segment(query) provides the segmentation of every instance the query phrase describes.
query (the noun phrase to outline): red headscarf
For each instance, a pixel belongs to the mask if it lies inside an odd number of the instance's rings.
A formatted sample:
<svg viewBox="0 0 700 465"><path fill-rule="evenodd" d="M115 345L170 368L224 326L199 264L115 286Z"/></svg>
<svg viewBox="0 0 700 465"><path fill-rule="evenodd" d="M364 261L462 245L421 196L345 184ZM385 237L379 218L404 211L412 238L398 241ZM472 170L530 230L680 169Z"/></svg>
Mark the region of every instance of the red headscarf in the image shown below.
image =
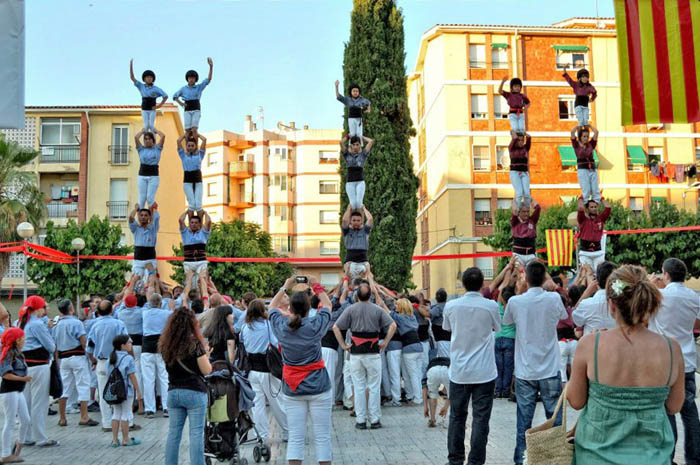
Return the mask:
<svg viewBox="0 0 700 465"><path fill-rule="evenodd" d="M27 298L19 312L19 320L20 322L28 320L29 316L26 314L44 308L47 306L45 299L39 296L35 295Z"/></svg>
<svg viewBox="0 0 700 465"><path fill-rule="evenodd" d="M5 359L8 351L13 347L15 342L20 338L24 337L24 331L19 328L9 328L4 331L0 337L0 343L2 347L2 352L0 356L0 362L3 362Z"/></svg>

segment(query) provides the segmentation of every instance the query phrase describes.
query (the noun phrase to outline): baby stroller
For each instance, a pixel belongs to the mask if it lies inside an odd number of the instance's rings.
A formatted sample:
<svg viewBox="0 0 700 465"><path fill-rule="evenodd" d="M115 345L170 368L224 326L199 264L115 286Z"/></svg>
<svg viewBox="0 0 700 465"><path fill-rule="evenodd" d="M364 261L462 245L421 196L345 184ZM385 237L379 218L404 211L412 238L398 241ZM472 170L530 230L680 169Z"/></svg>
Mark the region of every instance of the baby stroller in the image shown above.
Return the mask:
<svg viewBox="0 0 700 465"><path fill-rule="evenodd" d="M265 445L257 432L248 412L252 408L254 400L254 393L247 379L241 375L239 371L231 366L227 361L214 361L212 365L212 373L206 377L209 396L205 430L205 460L208 465L212 465L215 460L233 465L248 465L247 459L241 457L240 450L241 438L247 435L251 428L255 433L257 438L253 453L254 459L257 463L262 459L269 462L271 455L269 448Z"/></svg>

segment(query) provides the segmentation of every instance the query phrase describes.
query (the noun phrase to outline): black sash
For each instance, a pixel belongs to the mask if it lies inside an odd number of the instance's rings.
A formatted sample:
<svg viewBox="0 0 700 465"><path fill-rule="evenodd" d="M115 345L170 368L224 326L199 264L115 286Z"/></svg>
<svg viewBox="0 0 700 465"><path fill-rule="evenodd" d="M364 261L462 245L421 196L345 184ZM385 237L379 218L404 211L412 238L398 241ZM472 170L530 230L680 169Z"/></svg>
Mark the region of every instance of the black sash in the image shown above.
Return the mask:
<svg viewBox="0 0 700 465"><path fill-rule="evenodd" d="M524 158L512 157L510 163L510 171L515 171L524 172L528 171L528 158Z"/></svg>
<svg viewBox="0 0 700 465"><path fill-rule="evenodd" d="M580 239L580 242L581 250L586 251L593 252L602 250L601 249L601 245L600 241L589 241L584 239Z"/></svg>
<svg viewBox="0 0 700 465"><path fill-rule="evenodd" d="M156 98L154 97L142 97L142 100L141 109L144 110L148 111L153 110L156 105Z"/></svg>
<svg viewBox="0 0 700 465"><path fill-rule="evenodd" d="M199 244L183 245L184 255L184 262L193 262L202 261L206 260L206 244L198 243Z"/></svg>
<svg viewBox="0 0 700 465"><path fill-rule="evenodd" d="M81 344L80 346L75 347L75 348L64 351L58 351L58 357L59 359L63 359L68 358L74 356L83 356L85 355L85 351Z"/></svg>
<svg viewBox="0 0 700 465"><path fill-rule="evenodd" d="M184 178L183 182L186 183L201 183L202 181L202 175L201 170L196 170L194 171L184 171Z"/></svg>
<svg viewBox="0 0 700 465"><path fill-rule="evenodd" d="M142 341L142 353L159 353L157 348L160 335L150 335L148 336L143 336Z"/></svg>
<svg viewBox="0 0 700 465"><path fill-rule="evenodd" d="M262 353L248 353L248 361L250 370L259 372L268 373L270 372L267 362L266 354Z"/></svg>
<svg viewBox="0 0 700 465"><path fill-rule="evenodd" d="M575 98L575 107L578 106L588 107L589 103L589 97L588 95L578 96L578 94Z"/></svg>
<svg viewBox="0 0 700 465"><path fill-rule="evenodd" d="M427 324L420 324L418 328L417 333L421 342L426 341L430 339L429 330L429 325Z"/></svg>
<svg viewBox="0 0 700 465"><path fill-rule="evenodd" d="M419 343L421 342L419 336L418 332L415 330L411 330L400 336L401 343L405 347L412 344Z"/></svg>
<svg viewBox="0 0 700 465"><path fill-rule="evenodd" d="M159 169L158 165L151 165L141 164L139 169L139 173L137 173L141 176L158 176L159 174Z"/></svg>
<svg viewBox="0 0 700 465"><path fill-rule="evenodd" d="M23 392L27 382L21 381L15 381L4 379L0 380L0 393L15 392ZM18 357L13 360L12 365L12 370L8 372L19 376L26 376L27 372L27 367L25 362L20 358Z"/></svg>
<svg viewBox="0 0 700 465"><path fill-rule="evenodd" d="M347 170L347 177L346 182L356 182L364 180L363 175L363 168L361 167L348 167Z"/></svg>
<svg viewBox="0 0 700 465"><path fill-rule="evenodd" d="M362 107L352 106L350 106L348 110L348 117L351 118L362 118L362 111L363 113Z"/></svg>
<svg viewBox="0 0 700 465"><path fill-rule="evenodd" d="M198 99L194 99L196 100L186 100L184 101L185 105L185 111L192 111L201 110L200 104L200 100Z"/></svg>
<svg viewBox="0 0 700 465"><path fill-rule="evenodd" d="M373 341L369 341L357 344L353 341L350 351L351 354L359 355L360 354L370 354L379 353L379 346L378 342L379 334L378 332L352 332L352 339L358 338L371 339L376 339Z"/></svg>
<svg viewBox="0 0 700 465"><path fill-rule="evenodd" d="M130 339L131 338L133 346L141 346L143 341L143 335L141 334L129 334Z"/></svg>
<svg viewBox="0 0 700 465"><path fill-rule="evenodd" d="M50 354L45 348L41 347L40 348L24 351L22 353L25 359L25 361L28 367L44 365L48 364L50 361Z"/></svg>
<svg viewBox="0 0 700 465"><path fill-rule="evenodd" d="M327 331L325 335L322 337L321 342L322 347L338 350L339 344L332 329Z"/></svg>
<svg viewBox="0 0 700 465"><path fill-rule="evenodd" d="M359 263L363 263L368 261L367 254L367 250L361 249L346 249L346 257L345 262Z"/></svg>
<svg viewBox="0 0 700 465"><path fill-rule="evenodd" d="M139 246L134 246L134 260L151 260L156 258L156 252L155 247Z"/></svg>
<svg viewBox="0 0 700 465"><path fill-rule="evenodd" d="M535 253L535 238L521 238L513 237L513 252L522 255L527 255Z"/></svg>
<svg viewBox="0 0 700 465"><path fill-rule="evenodd" d="M443 329L442 326L437 325L433 325L433 334L435 338L436 341L450 341L451 339L451 332Z"/></svg>

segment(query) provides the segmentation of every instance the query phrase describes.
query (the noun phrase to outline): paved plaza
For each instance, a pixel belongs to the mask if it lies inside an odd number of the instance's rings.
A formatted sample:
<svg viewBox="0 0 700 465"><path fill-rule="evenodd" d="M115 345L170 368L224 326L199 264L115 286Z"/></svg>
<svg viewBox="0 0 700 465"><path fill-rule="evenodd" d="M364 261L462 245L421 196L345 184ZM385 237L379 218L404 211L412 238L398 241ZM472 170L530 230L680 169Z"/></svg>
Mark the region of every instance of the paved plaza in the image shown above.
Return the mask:
<svg viewBox="0 0 700 465"><path fill-rule="evenodd" d="M361 431L354 429L354 420L346 411L333 409L333 441L334 465L444 465L446 461L447 420L439 422L437 428L427 428L427 422L422 415L422 407L395 407L382 409L383 429ZM46 449L27 447L21 452L26 464L37 465L140 465L163 464L168 425L168 419L159 416L150 420L137 415L136 420L144 429L132 434L144 442L140 446L116 449L110 448L111 433L102 433L99 427L89 428L77 426L78 414L68 415L69 426L63 428L56 426L57 416L49 417L49 437L61 441L60 447ZM512 465L512 456L515 440L516 404L500 399L494 401L487 452L487 464L492 465ZM285 444L273 439L271 464L284 465ZM187 431L184 431L179 464L188 465ZM242 452L252 465L252 445L243 445ZM544 421L543 405L538 405L534 424ZM307 446L305 463L316 463L312 448ZM684 464L681 438L676 459L677 464ZM577 416L577 412L569 410L567 422L572 426ZM273 419L271 426L273 438L280 436ZM682 439L682 425L679 418L680 435ZM92 413L92 417L99 420L99 414ZM467 434L467 445L469 436L469 428Z"/></svg>

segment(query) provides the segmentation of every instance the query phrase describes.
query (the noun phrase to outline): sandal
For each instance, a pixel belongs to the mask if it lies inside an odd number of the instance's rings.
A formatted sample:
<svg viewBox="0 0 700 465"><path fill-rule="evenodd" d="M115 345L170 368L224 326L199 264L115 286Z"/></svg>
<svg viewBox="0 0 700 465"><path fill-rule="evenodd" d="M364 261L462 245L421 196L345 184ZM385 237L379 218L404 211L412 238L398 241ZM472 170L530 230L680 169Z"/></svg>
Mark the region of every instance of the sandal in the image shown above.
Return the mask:
<svg viewBox="0 0 700 465"><path fill-rule="evenodd" d="M82 421L78 423L80 426L88 426L90 427L99 425L100 424L96 421L92 419L88 419L86 422L82 422Z"/></svg>
<svg viewBox="0 0 700 465"><path fill-rule="evenodd" d="M48 440L47 442L40 444L38 444L38 447L48 447L59 446L60 444L58 441L54 440Z"/></svg>
<svg viewBox="0 0 700 465"><path fill-rule="evenodd" d="M432 420L429 420L428 423L428 427L432 428L436 427L436 421Z"/></svg>
<svg viewBox="0 0 700 465"><path fill-rule="evenodd" d="M111 442L110 447L115 448L120 447L121 444L120 443L118 439L116 442L114 441Z"/></svg>
<svg viewBox="0 0 700 465"><path fill-rule="evenodd" d="M141 444L141 441L135 438L131 438L131 439L128 443L124 443L123 446L127 447L132 446L136 446Z"/></svg>
<svg viewBox="0 0 700 465"><path fill-rule="evenodd" d="M65 420L59 420L58 425L60 427L66 427L67 425L67 421Z"/></svg>
<svg viewBox="0 0 700 465"><path fill-rule="evenodd" d="M0 463L21 463L25 460L15 455L11 455L2 459Z"/></svg>
<svg viewBox="0 0 700 465"><path fill-rule="evenodd" d="M18 441L16 441L13 447L11 455L19 457L22 447L22 443Z"/></svg>

